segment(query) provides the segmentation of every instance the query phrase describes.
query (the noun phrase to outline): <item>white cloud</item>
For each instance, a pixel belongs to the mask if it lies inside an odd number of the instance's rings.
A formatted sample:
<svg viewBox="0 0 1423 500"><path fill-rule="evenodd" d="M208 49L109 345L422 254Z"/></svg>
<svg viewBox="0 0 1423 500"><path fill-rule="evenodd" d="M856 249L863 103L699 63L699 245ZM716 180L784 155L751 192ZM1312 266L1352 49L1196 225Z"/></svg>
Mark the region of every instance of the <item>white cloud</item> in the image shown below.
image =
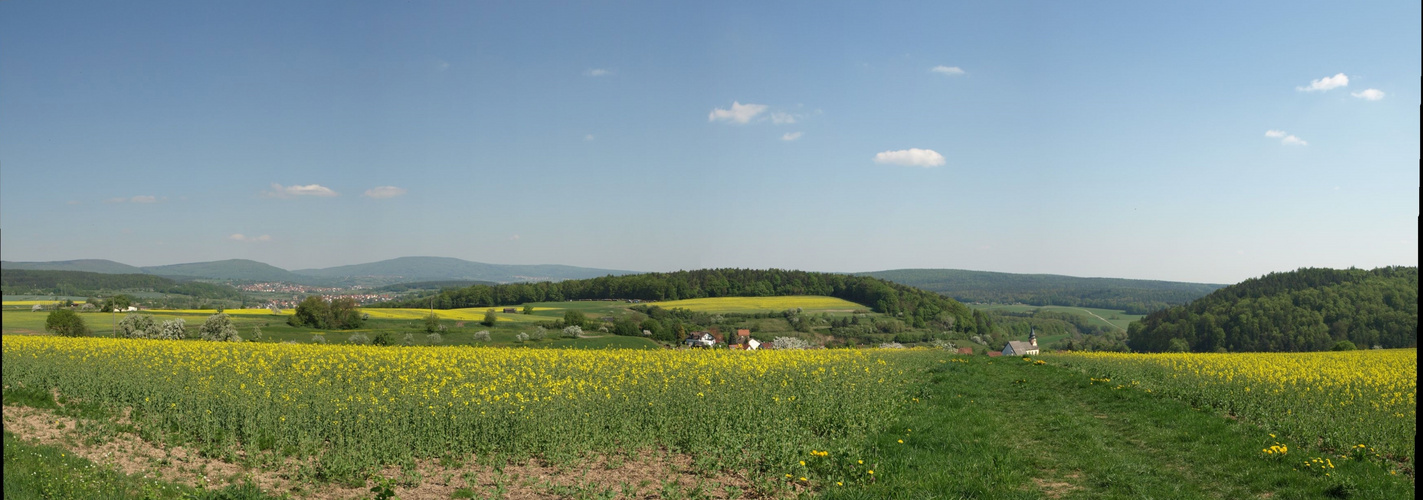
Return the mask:
<svg viewBox="0 0 1423 500"><path fill-rule="evenodd" d="M962 75L966 73L963 69L955 66L947 66L939 65L930 69L930 72L952 76Z"/></svg>
<svg viewBox="0 0 1423 500"><path fill-rule="evenodd" d="M449 62L443 60L437 59L435 65L436 71L444 71L448 70L451 66Z"/></svg>
<svg viewBox="0 0 1423 500"><path fill-rule="evenodd" d="M781 140L786 141L793 141L797 140L802 137L803 133L798 131L796 132L789 132L782 135Z"/></svg>
<svg viewBox="0 0 1423 500"><path fill-rule="evenodd" d="M271 183L272 190L263 192L263 196L279 198L287 198L299 196L334 197L338 195L334 190L317 184L284 186L277 183Z"/></svg>
<svg viewBox="0 0 1423 500"><path fill-rule="evenodd" d="M156 203L161 200L158 197L150 195L139 195L128 198L122 197L115 197L104 200L104 202L112 204L117 203L141 203L145 204L152 203Z"/></svg>
<svg viewBox="0 0 1423 500"><path fill-rule="evenodd" d="M584 74L587 76L594 77L610 76L615 73L612 70L597 68L587 70Z"/></svg>
<svg viewBox="0 0 1423 500"><path fill-rule="evenodd" d="M797 117L789 113L779 111L771 113L771 119L774 124L793 124L797 122Z"/></svg>
<svg viewBox="0 0 1423 500"><path fill-rule="evenodd" d="M744 104L734 101L730 109L725 109L715 108L709 115L709 122L723 121L741 124L745 124L749 122L758 115L766 111L769 106L758 104Z"/></svg>
<svg viewBox="0 0 1423 500"><path fill-rule="evenodd" d="M393 186L381 186L369 189L364 192L363 196L376 199L386 199L404 195L407 191L406 189Z"/></svg>
<svg viewBox="0 0 1423 500"><path fill-rule="evenodd" d="M877 153L874 158L875 163L909 166L928 167L941 166L945 164L945 159L942 155L935 151L927 149L911 148L911 149L888 151Z"/></svg>
<svg viewBox="0 0 1423 500"><path fill-rule="evenodd" d="M246 242L268 242L272 241L272 237L269 235L254 236L250 237L240 233L236 233L229 236L228 239L235 241Z"/></svg>
<svg viewBox="0 0 1423 500"><path fill-rule="evenodd" d="M1371 88L1359 92L1351 93L1353 97L1359 98L1371 101L1377 101L1383 99L1386 94L1380 90Z"/></svg>
<svg viewBox="0 0 1423 500"><path fill-rule="evenodd" d="M595 140L595 136L592 134L588 134L584 136L583 140L587 142L591 142Z"/></svg>
<svg viewBox="0 0 1423 500"><path fill-rule="evenodd" d="M521 239L520 235L519 234L515 234L507 238L511 241L517 241Z"/></svg>
<svg viewBox="0 0 1423 500"><path fill-rule="evenodd" d="M1297 90L1310 92L1315 91L1327 91L1335 88L1347 86L1349 82L1348 77L1343 73L1339 73L1334 76L1313 80L1308 87L1297 87Z"/></svg>
<svg viewBox="0 0 1423 500"><path fill-rule="evenodd" d="M1267 130L1264 135L1268 138L1276 138L1281 139L1281 143L1285 145L1293 145L1304 146L1308 145L1308 142L1292 134L1289 134L1282 130L1275 130Z"/></svg>

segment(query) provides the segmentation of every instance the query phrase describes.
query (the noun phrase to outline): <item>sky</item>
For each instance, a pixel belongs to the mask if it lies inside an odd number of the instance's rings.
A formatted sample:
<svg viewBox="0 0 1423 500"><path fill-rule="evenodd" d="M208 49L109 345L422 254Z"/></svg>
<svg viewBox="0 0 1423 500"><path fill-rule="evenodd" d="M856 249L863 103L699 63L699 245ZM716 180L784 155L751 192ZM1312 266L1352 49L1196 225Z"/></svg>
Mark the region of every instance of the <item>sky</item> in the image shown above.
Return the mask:
<svg viewBox="0 0 1423 500"><path fill-rule="evenodd" d="M1413 2L998 2L964 5L946 2L456 2L262 1L86 2L14 0L0 3L0 254L11 262L103 258L138 266L243 258L291 269L329 267L406 256L445 256L498 264L558 264L640 271L733 267L852 272L903 268L939 268L1225 283L1302 267L1418 265L1421 4Z"/></svg>

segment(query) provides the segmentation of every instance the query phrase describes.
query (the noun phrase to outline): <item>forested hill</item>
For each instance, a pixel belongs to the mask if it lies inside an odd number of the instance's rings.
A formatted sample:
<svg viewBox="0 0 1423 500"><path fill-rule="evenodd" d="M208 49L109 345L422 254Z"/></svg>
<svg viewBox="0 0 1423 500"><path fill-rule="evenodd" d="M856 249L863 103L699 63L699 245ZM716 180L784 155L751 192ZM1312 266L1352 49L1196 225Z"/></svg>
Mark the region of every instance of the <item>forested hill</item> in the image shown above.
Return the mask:
<svg viewBox="0 0 1423 500"><path fill-rule="evenodd" d="M954 324L965 326L973 321L972 312L961 303L934 293L872 277L784 270L710 269L667 273L652 273L552 282L479 285L438 292L433 298L434 307L441 309L514 305L530 302L601 299L635 299L653 301L711 297L808 295L831 296L862 304L878 312L898 317L916 327L935 325L947 328ZM392 307L428 307L432 299L427 295L400 302L386 303Z"/></svg>
<svg viewBox="0 0 1423 500"><path fill-rule="evenodd" d="M1275 273L1224 288L1189 304L1155 312L1129 326L1128 343L1133 350L1151 352L1188 350L1197 352L1226 351L1313 351L1330 349L1338 341L1347 340L1362 348L1377 345L1387 348L1416 347L1418 322L1418 267L1386 267L1372 270L1348 269L1344 270L1307 268L1291 272Z"/></svg>
<svg viewBox="0 0 1423 500"><path fill-rule="evenodd" d="M1225 285L1162 281L1106 278L1088 278L1042 274L1023 274L945 269L900 269L856 274L875 277L943 294L963 302L969 302L1090 307L1123 310L1130 314L1145 314L1171 306L1184 304L1219 289Z"/></svg>
<svg viewBox="0 0 1423 500"><path fill-rule="evenodd" d="M203 298L239 299L241 295L235 288L199 282L181 282L158 276L143 274L115 274L74 271L3 269L0 273L0 288L4 295L58 295L103 296L121 292L146 291Z"/></svg>

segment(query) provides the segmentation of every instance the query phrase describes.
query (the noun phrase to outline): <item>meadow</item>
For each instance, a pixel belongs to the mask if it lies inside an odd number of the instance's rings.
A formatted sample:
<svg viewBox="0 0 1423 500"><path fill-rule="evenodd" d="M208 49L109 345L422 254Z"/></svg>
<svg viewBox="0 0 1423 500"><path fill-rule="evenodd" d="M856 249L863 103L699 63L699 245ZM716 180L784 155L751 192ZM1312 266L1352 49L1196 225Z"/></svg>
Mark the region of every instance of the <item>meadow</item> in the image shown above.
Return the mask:
<svg viewBox="0 0 1423 500"><path fill-rule="evenodd" d="M867 307L856 303L832 297L822 296L776 296L774 297L728 297L689 299L673 301L649 302L644 304L670 309L680 308L698 312L715 313L745 313L776 312L799 308L804 313L848 313L856 311L868 311Z"/></svg>
<svg viewBox="0 0 1423 500"><path fill-rule="evenodd" d="M1411 465L1415 453L1417 362L1416 349L1301 353L1241 353L1221 354L1199 353L1139 354L1107 353L1060 353L1043 357L1087 373L1103 384L1149 391L1253 421L1285 442L1316 444L1318 449L1334 454L1364 454Z"/></svg>
<svg viewBox="0 0 1423 500"><path fill-rule="evenodd" d="M1038 306L1022 304L991 304L969 303L968 306L974 309L989 311L993 310L1016 313L1028 313L1038 310L1069 313L1083 317L1093 323L1108 326L1123 331L1133 322L1145 317L1144 315L1133 315L1121 310L1068 306Z"/></svg>

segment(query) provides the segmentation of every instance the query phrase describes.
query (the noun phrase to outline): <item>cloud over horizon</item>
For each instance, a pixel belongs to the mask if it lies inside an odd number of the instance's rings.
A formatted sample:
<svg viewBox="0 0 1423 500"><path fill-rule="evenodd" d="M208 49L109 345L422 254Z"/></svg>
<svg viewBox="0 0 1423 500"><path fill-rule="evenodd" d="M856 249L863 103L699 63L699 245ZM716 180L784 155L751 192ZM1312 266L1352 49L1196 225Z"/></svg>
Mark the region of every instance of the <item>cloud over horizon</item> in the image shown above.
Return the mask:
<svg viewBox="0 0 1423 500"><path fill-rule="evenodd" d="M122 197L118 197L106 199L104 203L134 203L147 204L156 203L161 200L155 196L149 195L137 195L128 198Z"/></svg>
<svg viewBox="0 0 1423 500"><path fill-rule="evenodd" d="M271 191L264 191L263 195L267 197L282 198L289 198L303 196L328 197L334 197L339 195L333 190L318 184L283 186L278 183L271 183Z"/></svg>
<svg viewBox="0 0 1423 500"><path fill-rule="evenodd" d="M1351 93L1351 96L1371 101L1377 101L1383 99L1386 95L1384 92L1378 89L1370 88L1362 91Z"/></svg>
<svg viewBox="0 0 1423 500"><path fill-rule="evenodd" d="M948 66L940 65L932 68L929 71L934 73L952 76L964 75L966 72L958 66Z"/></svg>
<svg viewBox="0 0 1423 500"><path fill-rule="evenodd" d="M946 161L941 154L933 150L927 149L911 148L903 150L894 150L877 153L874 158L875 163L929 168L945 165Z"/></svg>
<svg viewBox="0 0 1423 500"><path fill-rule="evenodd" d="M240 233L235 233L227 237L229 240L243 242L268 242L272 241L272 236L265 234L258 236L252 236L250 237Z"/></svg>
<svg viewBox="0 0 1423 500"><path fill-rule="evenodd" d="M1297 90L1306 92L1323 91L1327 91L1335 88L1348 86L1349 80L1348 76L1343 73L1339 73L1331 77L1325 77L1320 79L1312 80L1308 87L1300 86Z"/></svg>
<svg viewBox="0 0 1423 500"><path fill-rule="evenodd" d="M386 199L401 196L407 193L406 189L393 186L379 186L366 190L363 194L363 196L375 199Z"/></svg>
<svg viewBox="0 0 1423 500"><path fill-rule="evenodd" d="M708 122L715 122L720 121L741 124L749 123L754 118L767 110L768 106L760 104L742 104L735 100L729 109L714 108L709 115Z"/></svg>
<svg viewBox="0 0 1423 500"><path fill-rule="evenodd" d="M612 70L599 68L595 68L584 71L585 76L596 77L609 76L615 73Z"/></svg>
<svg viewBox="0 0 1423 500"><path fill-rule="evenodd" d="M798 132L789 132L782 135L781 140L786 141L793 141L797 140L803 136L803 132L796 131Z"/></svg>

